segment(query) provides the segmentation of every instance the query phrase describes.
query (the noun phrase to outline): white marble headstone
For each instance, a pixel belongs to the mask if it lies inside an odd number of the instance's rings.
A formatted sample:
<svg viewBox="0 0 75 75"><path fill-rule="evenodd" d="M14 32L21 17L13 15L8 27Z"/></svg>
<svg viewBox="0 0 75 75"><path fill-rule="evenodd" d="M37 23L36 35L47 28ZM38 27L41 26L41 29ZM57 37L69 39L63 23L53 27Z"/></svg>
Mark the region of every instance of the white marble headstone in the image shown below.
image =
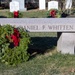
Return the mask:
<svg viewBox="0 0 75 75"><path fill-rule="evenodd" d="M48 4L48 10L53 9L58 9L58 1L49 1Z"/></svg>
<svg viewBox="0 0 75 75"><path fill-rule="evenodd" d="M25 5L25 0L11 0L14 1L18 1L19 3L19 11L25 11L26 10Z"/></svg>
<svg viewBox="0 0 75 75"><path fill-rule="evenodd" d="M39 10L45 10L46 8L46 1L44 0L39 0Z"/></svg>
<svg viewBox="0 0 75 75"><path fill-rule="evenodd" d="M72 5L72 0L65 0L65 8L67 9L71 9Z"/></svg>
<svg viewBox="0 0 75 75"><path fill-rule="evenodd" d="M13 2L10 2L10 12L19 11L19 2L15 1L11 1Z"/></svg>

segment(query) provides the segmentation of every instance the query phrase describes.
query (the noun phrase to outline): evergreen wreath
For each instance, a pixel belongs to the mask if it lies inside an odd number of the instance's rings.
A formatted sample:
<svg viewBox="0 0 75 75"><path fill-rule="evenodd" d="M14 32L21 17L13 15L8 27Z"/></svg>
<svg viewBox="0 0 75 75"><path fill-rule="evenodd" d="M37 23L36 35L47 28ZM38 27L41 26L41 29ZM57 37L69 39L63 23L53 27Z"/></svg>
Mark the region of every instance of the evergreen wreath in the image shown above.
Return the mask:
<svg viewBox="0 0 75 75"><path fill-rule="evenodd" d="M61 12L59 10L55 9L50 9L48 12L48 16L50 16L52 18L60 18L61 16Z"/></svg>
<svg viewBox="0 0 75 75"><path fill-rule="evenodd" d="M1 62L3 62L8 65L13 65L13 66L23 62L25 62L29 59L29 55L27 51L28 47L28 46L30 43L30 38L28 34L24 29L25 28L20 28L22 27L18 28L13 27L10 25L2 25L4 26L0 26L0 58Z"/></svg>

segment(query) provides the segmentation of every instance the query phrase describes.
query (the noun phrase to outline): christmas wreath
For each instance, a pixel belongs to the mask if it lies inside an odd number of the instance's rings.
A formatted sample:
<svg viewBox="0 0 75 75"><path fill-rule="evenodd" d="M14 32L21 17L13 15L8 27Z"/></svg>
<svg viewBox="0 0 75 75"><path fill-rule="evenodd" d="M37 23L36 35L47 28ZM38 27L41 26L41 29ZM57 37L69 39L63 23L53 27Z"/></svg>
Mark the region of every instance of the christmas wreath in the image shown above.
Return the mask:
<svg viewBox="0 0 75 75"><path fill-rule="evenodd" d="M49 12L49 16L53 18L60 18L61 16L61 12L59 10L55 9L50 9Z"/></svg>
<svg viewBox="0 0 75 75"><path fill-rule="evenodd" d="M25 28L20 28L22 27L18 28L13 27L10 25L2 25L4 26L0 26L0 58L1 62L5 62L3 63L11 65L16 65L23 62L27 61L29 59L29 55L27 51L28 47L28 46L30 43L30 38L28 34L24 29Z"/></svg>

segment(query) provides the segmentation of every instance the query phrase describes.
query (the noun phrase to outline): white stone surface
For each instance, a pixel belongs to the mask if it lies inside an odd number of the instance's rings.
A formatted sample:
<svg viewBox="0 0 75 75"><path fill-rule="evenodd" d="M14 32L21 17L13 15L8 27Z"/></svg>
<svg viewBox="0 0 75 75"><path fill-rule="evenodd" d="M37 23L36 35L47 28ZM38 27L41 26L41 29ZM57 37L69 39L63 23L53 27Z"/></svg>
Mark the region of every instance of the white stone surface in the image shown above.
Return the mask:
<svg viewBox="0 0 75 75"><path fill-rule="evenodd" d="M57 50L64 54L68 53L69 54L75 54L75 33L69 33L71 32L67 33L62 33L59 39L58 38L57 46Z"/></svg>
<svg viewBox="0 0 75 75"><path fill-rule="evenodd" d="M58 9L58 1L49 1L48 4L48 10L53 9Z"/></svg>
<svg viewBox="0 0 75 75"><path fill-rule="evenodd" d="M39 10L45 10L46 8L46 1L44 0L39 0Z"/></svg>
<svg viewBox="0 0 75 75"><path fill-rule="evenodd" d="M65 8L67 9L71 9L72 5L72 0L65 0Z"/></svg>
<svg viewBox="0 0 75 75"><path fill-rule="evenodd" d="M0 19L0 24L9 24L13 25L26 27L27 30L31 32L75 32L75 18L59 18L61 19L55 18L16 18L18 19L10 18L2 18L4 19Z"/></svg>
<svg viewBox="0 0 75 75"><path fill-rule="evenodd" d="M10 2L10 12L19 11L19 2L15 1L11 1L13 2Z"/></svg>
<svg viewBox="0 0 75 75"><path fill-rule="evenodd" d="M26 11L25 4L25 0L11 0L14 1L18 1L19 3L19 11Z"/></svg>

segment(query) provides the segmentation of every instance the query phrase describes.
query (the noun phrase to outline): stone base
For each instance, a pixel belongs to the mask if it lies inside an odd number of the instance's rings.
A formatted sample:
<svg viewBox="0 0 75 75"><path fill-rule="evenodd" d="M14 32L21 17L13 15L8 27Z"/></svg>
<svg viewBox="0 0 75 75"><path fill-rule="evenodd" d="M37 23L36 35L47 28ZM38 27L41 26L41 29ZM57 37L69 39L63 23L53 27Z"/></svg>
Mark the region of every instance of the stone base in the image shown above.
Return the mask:
<svg viewBox="0 0 75 75"><path fill-rule="evenodd" d="M27 8L22 9L18 10L22 12L27 11Z"/></svg>
<svg viewBox="0 0 75 75"><path fill-rule="evenodd" d="M75 54L75 33L62 33L58 32L57 35L58 33L58 38L57 47L57 51L59 51L64 54L68 53L71 54Z"/></svg>

